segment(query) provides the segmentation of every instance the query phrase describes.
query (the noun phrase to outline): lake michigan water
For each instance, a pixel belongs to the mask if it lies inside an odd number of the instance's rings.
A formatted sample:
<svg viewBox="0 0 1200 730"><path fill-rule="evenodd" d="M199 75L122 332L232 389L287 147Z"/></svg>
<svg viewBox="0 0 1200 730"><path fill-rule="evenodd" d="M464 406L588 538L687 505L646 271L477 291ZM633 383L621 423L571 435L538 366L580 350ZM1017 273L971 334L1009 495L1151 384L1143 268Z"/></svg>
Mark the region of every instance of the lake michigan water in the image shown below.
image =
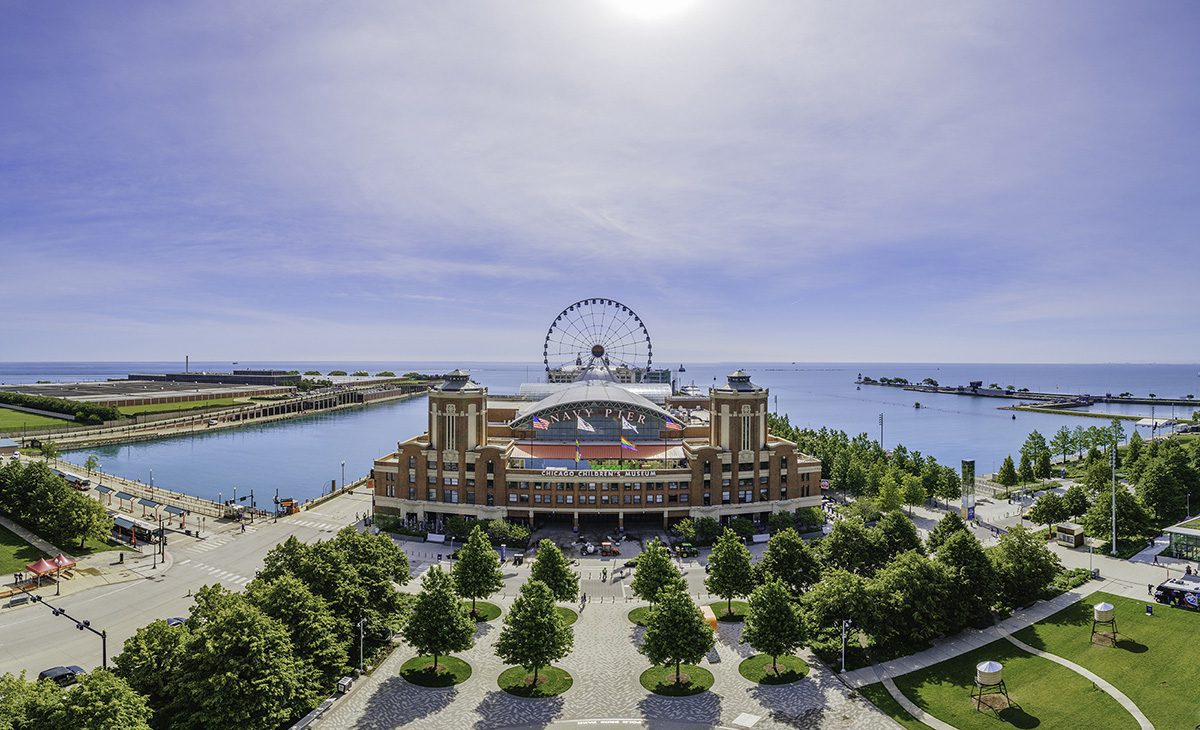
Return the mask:
<svg viewBox="0 0 1200 730"><path fill-rule="evenodd" d="M708 387L739 366L747 370L755 382L770 389L772 408L788 415L794 424L816 428L824 426L879 438L879 414L884 414L884 445L890 448L899 442L956 467L960 459L974 458L981 473L994 471L1006 454L1016 452L1027 434L1035 428L1048 436L1063 425L1101 425L1099 419L1017 412L996 409L1013 401L911 392L876 386L855 387L856 375L903 377L915 382L929 376L948 386L975 380L1051 392L1104 394L1124 392L1165 397L1200 396L1200 365L1095 364L686 363L686 372L676 374L679 383ZM311 416L289 421L67 453L76 463L95 453L107 471L154 484L211 498L230 497L235 486L241 496L253 488L258 503L275 493L302 499L328 490L331 480L341 480L343 460L347 480L366 474L374 458L395 448L396 442L425 430L427 402L424 398ZM238 367L276 367L281 369L445 372L459 366L471 371L473 378L497 394L514 393L522 382L542 381L543 367L536 363L439 362L241 362ZM129 372L179 372L182 362L82 362L78 363L0 363L0 382L72 381L122 378ZM231 362L192 362L193 370L229 371ZM1149 406L1121 406L1108 411L1150 416ZM1171 417L1171 409L1158 408L1156 417Z"/></svg>

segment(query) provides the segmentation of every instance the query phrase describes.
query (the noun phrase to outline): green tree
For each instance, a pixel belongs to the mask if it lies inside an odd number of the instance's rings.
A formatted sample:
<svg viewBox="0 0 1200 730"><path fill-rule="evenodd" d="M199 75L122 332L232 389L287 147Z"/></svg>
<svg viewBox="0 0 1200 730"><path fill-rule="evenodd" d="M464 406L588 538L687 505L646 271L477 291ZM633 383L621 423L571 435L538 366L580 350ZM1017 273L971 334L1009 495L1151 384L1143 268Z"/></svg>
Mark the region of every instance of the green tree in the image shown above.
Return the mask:
<svg viewBox="0 0 1200 730"><path fill-rule="evenodd" d="M887 512L898 510L902 507L904 503L902 491L896 480L893 476L890 475L884 479L880 489L878 502L880 510Z"/></svg>
<svg viewBox="0 0 1200 730"><path fill-rule="evenodd" d="M878 543L882 546L883 562L890 560L896 556L909 550L923 553L924 549L914 523L900 512L891 512L884 515L873 530L878 534Z"/></svg>
<svg viewBox="0 0 1200 730"><path fill-rule="evenodd" d="M754 574L751 568L751 555L741 539L729 528L718 538L709 557L705 586L710 593L727 599L727 613L732 613L732 599L736 597L748 595L754 589Z"/></svg>
<svg viewBox="0 0 1200 730"><path fill-rule="evenodd" d="M953 468L947 467L943 467L942 472L942 477L939 481L935 495L945 500L950 507L950 501L957 501L961 496L961 481L958 474Z"/></svg>
<svg viewBox="0 0 1200 730"><path fill-rule="evenodd" d="M46 461L53 459L57 460L60 454L60 450L56 442L50 441L43 441L39 447L39 452L45 462Z"/></svg>
<svg viewBox="0 0 1200 730"><path fill-rule="evenodd" d="M986 618L996 595L996 583L995 570L985 551L975 536L964 529L949 534L936 553L935 560L949 569L953 599L948 606L949 631L957 630L977 620Z"/></svg>
<svg viewBox="0 0 1200 730"><path fill-rule="evenodd" d="M867 589L867 579L843 569L836 568L826 572L821 580L803 595L800 602L805 630L809 645L818 650L831 651L840 645L842 621L847 620L858 626L868 626L872 612L872 608Z"/></svg>
<svg viewBox="0 0 1200 730"><path fill-rule="evenodd" d="M1105 461L1100 459L1094 459L1087 464L1081 482L1093 495L1110 488L1112 475L1111 468L1109 464Z"/></svg>
<svg viewBox="0 0 1200 730"><path fill-rule="evenodd" d="M114 728L125 730L150 730L151 710L144 696L137 693L123 679L104 669L95 669L86 673L72 690L62 694L61 705L51 716L50 727L78 730L108 730Z"/></svg>
<svg viewBox="0 0 1200 730"><path fill-rule="evenodd" d="M531 579L540 581L548 587L557 601L571 601L579 594L579 577L557 545L546 538L540 541L531 570Z"/></svg>
<svg viewBox="0 0 1200 730"><path fill-rule="evenodd" d="M865 576L872 574L884 559L885 550L877 531L867 529L861 520L854 518L846 518L835 522L828 536L821 540L819 551L822 565L826 569L841 569Z"/></svg>
<svg viewBox="0 0 1200 730"><path fill-rule="evenodd" d="M953 595L950 570L942 564L932 561L915 551L908 551L900 554L879 570L868 583L868 593L874 609L873 615L877 619L869 624L868 631L882 648L891 650L919 646L937 637L947 629L950 606L957 597Z"/></svg>
<svg viewBox="0 0 1200 730"><path fill-rule="evenodd" d="M89 477L91 476L92 472L98 469L100 464L99 459L94 455L89 455L83 464L87 470Z"/></svg>
<svg viewBox="0 0 1200 730"><path fill-rule="evenodd" d="M1153 520L1159 524L1171 524L1184 515L1187 491L1176 470L1172 469L1165 458L1159 457L1148 461L1147 465L1142 469L1136 484L1136 493L1150 513Z"/></svg>
<svg viewBox="0 0 1200 730"><path fill-rule="evenodd" d="M732 530L740 539L747 539L753 535L755 531L753 522L749 518L742 516L730 519L726 531Z"/></svg>
<svg viewBox="0 0 1200 730"><path fill-rule="evenodd" d="M293 537L275 546L266 556L258 577L267 581L289 574L299 578L317 595L324 598L335 615L346 618L341 638L346 645L357 638L357 631L351 636L351 620L366 619L365 634L370 640L383 641L402 623L406 600L394 584L404 585L410 580L407 557L386 532L375 535L346 526L333 539L306 544Z"/></svg>
<svg viewBox="0 0 1200 730"><path fill-rule="evenodd" d="M428 569L422 582L422 589L414 603L402 631L403 638L418 651L418 655L434 657L433 671L437 671L439 657L458 651L465 651L474 645L475 624L456 595L451 577L436 564Z"/></svg>
<svg viewBox="0 0 1200 730"><path fill-rule="evenodd" d="M930 531L926 542L930 553L936 553L947 539L956 532L968 532L967 527L957 512L948 512Z"/></svg>
<svg viewBox="0 0 1200 730"><path fill-rule="evenodd" d="M631 589L634 595L653 604L658 600L659 593L666 587L683 583L683 578L679 570L672 561L670 554L665 546L656 538L647 544L636 559L634 577L631 583Z"/></svg>
<svg viewBox="0 0 1200 730"><path fill-rule="evenodd" d="M904 480L903 498L906 505L910 507L910 515L911 513L911 507L919 506L926 500L926 493L924 484L921 478L914 475L907 475Z"/></svg>
<svg viewBox="0 0 1200 730"><path fill-rule="evenodd" d="M1028 457L1031 462L1035 461L1040 453L1048 450L1047 442L1039 431L1033 430L1027 437L1020 450L1021 454Z"/></svg>
<svg viewBox="0 0 1200 730"><path fill-rule="evenodd" d="M850 460L846 476L846 488L849 494L857 498L866 495L868 491L868 475L861 459L855 457Z"/></svg>
<svg viewBox="0 0 1200 730"><path fill-rule="evenodd" d="M772 656L772 671L778 675L777 656L792 654L800 645L803 638L803 621L799 610L793 602L787 586L780 580L774 579L754 589L749 598L749 608L739 643L747 643L757 651Z"/></svg>
<svg viewBox="0 0 1200 730"><path fill-rule="evenodd" d="M796 516L793 512L782 511L771 513L768 518L767 523L769 531L773 533L790 528L794 528L796 521Z"/></svg>
<svg viewBox="0 0 1200 730"><path fill-rule="evenodd" d="M555 595L545 583L536 579L531 579L523 585L511 609L504 620L504 626L496 643L495 653L506 663L519 665L533 672L533 682L536 687L539 669L567 655L573 646L573 630L563 622L554 605Z"/></svg>
<svg viewBox="0 0 1200 730"><path fill-rule="evenodd" d="M1022 483L1028 483L1034 481L1035 477L1031 460L1027 453L1022 453L1018 470L1018 480Z"/></svg>
<svg viewBox="0 0 1200 730"><path fill-rule="evenodd" d="M229 592L217 586L207 586L199 590L188 622L190 633L170 689L175 717L172 727L195 728L217 727L274 728L311 709L318 697L317 689L306 681L306 667L296 656L286 628L256 607L242 594Z"/></svg>
<svg viewBox="0 0 1200 730"><path fill-rule="evenodd" d="M1051 478L1052 474L1051 453L1047 450L1043 450L1038 453L1034 466L1034 474L1039 480L1043 480Z"/></svg>
<svg viewBox="0 0 1200 730"><path fill-rule="evenodd" d="M1052 492L1041 495L1031 507L1027 515L1028 519L1035 524L1049 526L1063 521L1068 515L1063 498Z"/></svg>
<svg viewBox="0 0 1200 730"><path fill-rule="evenodd" d="M1150 529L1150 515L1137 497L1123 488L1118 488L1116 492L1116 521L1118 539L1143 535ZM1112 490L1098 494L1095 501L1084 515L1080 521L1088 535L1101 540L1111 540L1112 532Z"/></svg>
<svg viewBox="0 0 1200 730"><path fill-rule="evenodd" d="M1066 491L1063 496L1063 507L1067 516L1072 517L1077 517L1085 513L1089 506L1089 500L1085 488L1079 484L1073 484Z"/></svg>
<svg viewBox="0 0 1200 730"><path fill-rule="evenodd" d="M1005 457L999 470L996 475L996 481L1003 486L1008 487L1015 486L1018 482L1018 476L1011 455Z"/></svg>
<svg viewBox="0 0 1200 730"><path fill-rule="evenodd" d="M1120 419L1116 418L1113 418L1109 426L1110 438L1110 443L1118 444L1126 438L1126 432Z"/></svg>
<svg viewBox="0 0 1200 730"><path fill-rule="evenodd" d="M1023 527L1016 526L1000 537L999 544L989 552L997 578L998 596L1009 607L1024 606L1033 601L1049 584L1059 569L1058 560L1046 546L1044 540Z"/></svg>
<svg viewBox="0 0 1200 730"><path fill-rule="evenodd" d="M715 645L714 632L705 622L699 609L678 583L668 586L659 596L659 600L652 608L648 619L643 644L638 650L655 665L675 665L677 685L681 680L680 668L683 663L694 664L700 661Z"/></svg>
<svg viewBox="0 0 1200 730"><path fill-rule="evenodd" d="M1077 458L1082 458L1083 452L1091 446L1091 439L1087 428L1081 425L1077 425L1072 432L1072 439L1073 445L1077 453Z"/></svg>
<svg viewBox="0 0 1200 730"><path fill-rule="evenodd" d="M1127 465L1132 466L1138 462L1141 455L1144 442L1139 433L1135 430L1129 438L1128 443L1126 461Z"/></svg>
<svg viewBox="0 0 1200 730"><path fill-rule="evenodd" d="M63 493L62 501L53 507L54 523L54 531L49 537L56 539L61 538L78 539L79 547L83 548L88 537L100 540L107 538L113 528L113 520L102 505L78 492L71 491Z"/></svg>
<svg viewBox="0 0 1200 730"><path fill-rule="evenodd" d="M171 727L175 712L174 699L178 686L180 665L184 660L186 648L191 640L191 630L187 624L171 627L162 618L140 628L124 643L122 652L114 658L115 673L122 678L137 692L147 697L151 707L155 708L156 726Z"/></svg>
<svg viewBox="0 0 1200 730"><path fill-rule="evenodd" d="M466 542L458 552L458 557L452 568L452 575L457 592L462 597L471 599L472 604L471 613L472 617L477 617L476 599L486 598L503 587L503 574L500 567L499 556L480 527L476 526L472 531Z"/></svg>
<svg viewBox="0 0 1200 730"><path fill-rule="evenodd" d="M796 530L789 528L775 533L768 542L766 550L755 568L761 583L776 579L782 581L794 595L800 595L820 579L820 565L814 552Z"/></svg>
<svg viewBox="0 0 1200 730"><path fill-rule="evenodd" d="M1055 434L1050 442L1050 446L1056 454L1061 454L1065 462L1069 454L1075 450L1075 444L1074 437L1070 428L1066 426L1062 426Z"/></svg>
<svg viewBox="0 0 1200 730"><path fill-rule="evenodd" d="M347 647L343 639L348 632L347 617L335 616L324 599L312 592L304 582L292 575L285 575L270 581L254 580L245 588L248 599L266 614L287 628L298 658L307 664L315 678L315 684L327 690L332 687L347 665L348 659Z"/></svg>

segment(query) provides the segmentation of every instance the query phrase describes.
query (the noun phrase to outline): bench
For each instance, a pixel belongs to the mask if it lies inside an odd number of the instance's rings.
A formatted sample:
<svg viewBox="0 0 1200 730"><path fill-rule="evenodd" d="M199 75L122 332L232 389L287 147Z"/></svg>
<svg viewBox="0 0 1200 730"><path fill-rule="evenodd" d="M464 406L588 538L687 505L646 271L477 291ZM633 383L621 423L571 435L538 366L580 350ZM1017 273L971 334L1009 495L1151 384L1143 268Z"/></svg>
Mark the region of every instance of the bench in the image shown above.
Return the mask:
<svg viewBox="0 0 1200 730"><path fill-rule="evenodd" d="M29 599L29 595L23 594L22 595L11 597L8 603L8 606L11 607L22 605L28 603Z"/></svg>

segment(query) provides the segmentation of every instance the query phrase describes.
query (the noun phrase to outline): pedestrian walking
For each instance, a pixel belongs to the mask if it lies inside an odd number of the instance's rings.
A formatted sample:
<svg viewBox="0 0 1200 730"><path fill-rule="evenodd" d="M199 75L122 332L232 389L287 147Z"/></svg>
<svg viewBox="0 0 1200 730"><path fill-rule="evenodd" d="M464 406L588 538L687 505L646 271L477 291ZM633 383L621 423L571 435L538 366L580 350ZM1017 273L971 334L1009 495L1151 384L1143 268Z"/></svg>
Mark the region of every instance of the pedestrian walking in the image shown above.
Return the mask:
<svg viewBox="0 0 1200 730"><path fill-rule="evenodd" d="M246 527L245 522L242 522L240 526L241 533L245 533L246 529Z"/></svg>
<svg viewBox="0 0 1200 730"><path fill-rule="evenodd" d="M1153 593L1153 584L1148 584L1148 595L1152 595Z"/></svg>

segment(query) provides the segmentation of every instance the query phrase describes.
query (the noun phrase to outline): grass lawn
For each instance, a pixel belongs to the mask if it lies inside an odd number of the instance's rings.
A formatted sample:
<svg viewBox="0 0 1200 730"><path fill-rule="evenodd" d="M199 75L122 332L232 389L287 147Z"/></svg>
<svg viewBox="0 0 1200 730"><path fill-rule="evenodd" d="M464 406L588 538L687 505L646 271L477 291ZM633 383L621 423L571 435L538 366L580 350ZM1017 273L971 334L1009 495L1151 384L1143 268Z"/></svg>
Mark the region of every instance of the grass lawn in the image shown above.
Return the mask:
<svg viewBox="0 0 1200 730"><path fill-rule="evenodd" d="M680 666L680 682L676 684L676 671L673 665L667 667L655 666L648 669L640 675L640 683L645 689L656 694L668 696L685 696L697 694L707 690L713 686L714 676L707 670L694 665L685 664Z"/></svg>
<svg viewBox="0 0 1200 730"><path fill-rule="evenodd" d="M1025 652L1005 640L999 640L973 651L919 671L897 677L894 681L902 693L929 714L962 730L1011 727L1022 728L1104 728L1108 730L1133 729L1139 727L1133 717L1110 696L1092 685L1091 681L1062 666ZM1004 676L1013 706L995 711L977 711L971 697L976 664L986 660L996 660L1004 666Z"/></svg>
<svg viewBox="0 0 1200 730"><path fill-rule="evenodd" d="M1193 728L1200 723L1200 703L1195 698L1200 681L1200 643L1195 640L1200 628L1200 613L1154 604L1154 616L1147 616L1144 610L1145 602L1099 592L1014 635L1022 641L1080 664L1115 685L1137 705L1157 728ZM1116 607L1118 640L1116 648L1091 644L1092 605L1105 600Z"/></svg>
<svg viewBox="0 0 1200 730"><path fill-rule="evenodd" d="M644 627L646 626L650 614L651 608L650 606L641 606L630 611L627 616L628 620L636 625Z"/></svg>
<svg viewBox="0 0 1200 730"><path fill-rule="evenodd" d="M501 615L501 608L495 604L486 601L478 600L475 603L475 609L476 613L473 617L477 623L492 621ZM470 600L462 602L469 612L472 609Z"/></svg>
<svg viewBox="0 0 1200 730"><path fill-rule="evenodd" d="M890 694L881 682L859 688L858 692L875 706L902 726L911 730L928 730L928 726L912 717Z"/></svg>
<svg viewBox="0 0 1200 730"><path fill-rule="evenodd" d="M739 673L748 680L763 684L788 684L799 680L805 677L809 670L808 664L799 657L787 655L777 657L773 667L772 657L765 654L757 654L742 661L739 665Z"/></svg>
<svg viewBox="0 0 1200 730"><path fill-rule="evenodd" d="M71 425L72 421L35 414L23 412L0 406L0 431L8 431L19 430L23 428L33 428L63 426Z"/></svg>
<svg viewBox="0 0 1200 730"><path fill-rule="evenodd" d="M85 540L84 547L80 548L77 542L73 542L69 545L59 545L59 547L67 551L71 555L75 557L79 557L93 554L105 551L130 550L129 547L119 543L115 543L108 540L98 540L94 538L89 538Z"/></svg>
<svg viewBox="0 0 1200 730"><path fill-rule="evenodd" d="M460 684L468 679L472 672L471 666L463 660L450 656L439 657L437 671L433 671L433 657L425 656L418 656L410 659L403 664L400 669L400 675L409 682L423 687L445 687Z"/></svg>
<svg viewBox="0 0 1200 730"><path fill-rule="evenodd" d="M569 626L574 624L578 617L577 612L572 609L560 606L556 606L556 611L563 621L565 625Z"/></svg>
<svg viewBox="0 0 1200 730"><path fill-rule="evenodd" d="M729 602L724 600L708 604L715 614L718 621L725 622L742 622L749 609L748 602L736 600L732 601L732 613L727 613Z"/></svg>
<svg viewBox="0 0 1200 730"><path fill-rule="evenodd" d="M42 556L41 552L4 527L0 527L0 576L8 575L11 580L11 574L18 571L24 571L26 564L37 561Z"/></svg>
<svg viewBox="0 0 1200 730"><path fill-rule="evenodd" d="M145 413L158 413L195 410L213 407L230 406L246 404L247 400L230 398L170 403L157 403L133 406L120 407L119 411L125 415L133 415Z"/></svg>
<svg viewBox="0 0 1200 730"><path fill-rule="evenodd" d="M498 678L498 683L501 689L511 694L522 697L537 698L557 696L567 691L573 685L573 679L569 673L561 668L550 666L541 668L538 672L537 686L533 686L533 673L526 671L523 667L515 666L504 671Z"/></svg>

